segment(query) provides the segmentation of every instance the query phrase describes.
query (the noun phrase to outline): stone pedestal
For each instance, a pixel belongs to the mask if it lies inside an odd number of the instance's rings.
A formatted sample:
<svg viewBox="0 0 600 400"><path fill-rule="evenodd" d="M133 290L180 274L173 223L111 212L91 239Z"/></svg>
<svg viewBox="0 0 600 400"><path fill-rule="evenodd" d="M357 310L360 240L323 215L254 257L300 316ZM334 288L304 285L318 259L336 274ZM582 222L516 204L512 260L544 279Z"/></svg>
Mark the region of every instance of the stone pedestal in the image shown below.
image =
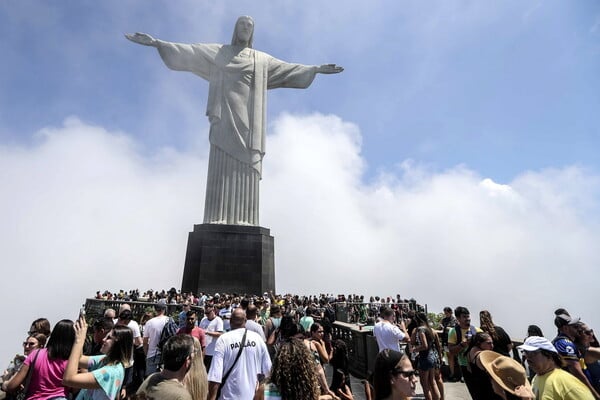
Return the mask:
<svg viewBox="0 0 600 400"><path fill-rule="evenodd" d="M261 294L266 291L271 290L275 291L274 256L274 239L270 234L270 230L264 227L215 224L194 225L194 231L189 233L182 285L182 292L192 292L196 294L200 292L212 294L216 293Z"/></svg>

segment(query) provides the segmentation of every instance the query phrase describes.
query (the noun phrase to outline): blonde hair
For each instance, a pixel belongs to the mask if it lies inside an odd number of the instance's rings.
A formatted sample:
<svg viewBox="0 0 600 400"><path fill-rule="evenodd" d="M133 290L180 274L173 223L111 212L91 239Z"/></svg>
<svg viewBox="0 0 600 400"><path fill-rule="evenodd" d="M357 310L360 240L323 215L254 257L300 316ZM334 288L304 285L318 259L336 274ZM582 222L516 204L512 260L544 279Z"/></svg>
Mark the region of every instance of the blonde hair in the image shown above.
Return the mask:
<svg viewBox="0 0 600 400"><path fill-rule="evenodd" d="M204 400L207 398L208 390L208 386L207 373L203 361L201 345L198 339L193 337L195 354L193 355L190 368L184 377L183 384L190 393L193 400Z"/></svg>

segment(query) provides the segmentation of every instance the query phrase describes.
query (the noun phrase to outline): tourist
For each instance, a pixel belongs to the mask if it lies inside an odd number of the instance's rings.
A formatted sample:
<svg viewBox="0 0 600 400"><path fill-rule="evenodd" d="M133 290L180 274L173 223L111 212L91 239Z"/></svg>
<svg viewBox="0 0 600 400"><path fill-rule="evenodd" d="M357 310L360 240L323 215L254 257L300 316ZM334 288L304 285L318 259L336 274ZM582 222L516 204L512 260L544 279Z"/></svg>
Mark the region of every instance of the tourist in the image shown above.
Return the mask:
<svg viewBox="0 0 600 400"><path fill-rule="evenodd" d="M485 350L480 353L479 362L485 369L492 379L492 385L496 394L503 400L529 400L535 397L527 377L525 369L517 361L513 359L490 350ZM555 398L547 397L538 397L544 400L552 400ZM486 397L482 399L490 399L493 397Z"/></svg>
<svg viewBox="0 0 600 400"><path fill-rule="evenodd" d="M196 337L193 337L194 341L194 352L191 356L191 365L183 380L183 384L190 394L193 400L206 400L208 393L208 382L206 369L203 362L202 349L200 342Z"/></svg>
<svg viewBox="0 0 600 400"><path fill-rule="evenodd" d="M415 392L418 372L413 368L409 357L397 351L386 349L378 354L375 361L373 377L374 400L407 400L411 397L415 396Z"/></svg>
<svg viewBox="0 0 600 400"><path fill-rule="evenodd" d="M40 333L45 334L47 338L50 334L51 330L51 326L49 320L45 318L38 318L32 322L30 329L28 333L30 335L36 333Z"/></svg>
<svg viewBox="0 0 600 400"><path fill-rule="evenodd" d="M489 333L494 343L494 351L511 358L511 353L513 346L512 342L509 336L503 328L494 324L491 314L486 310L482 310L479 315L480 317L480 329L485 332Z"/></svg>
<svg viewBox="0 0 600 400"><path fill-rule="evenodd" d="M340 339L336 339L333 345L333 353L329 363L333 369L332 376L332 381L329 388L333 392L337 394L339 389L344 389L345 386L351 387L350 379L348 351L346 343Z"/></svg>
<svg viewBox="0 0 600 400"><path fill-rule="evenodd" d="M204 362L206 370L209 371L213 356L216 342L219 336L223 334L224 328L222 319L216 314L215 307L211 305L206 305L205 315L198 326L204 330L205 334L206 344L204 356Z"/></svg>
<svg viewBox="0 0 600 400"><path fill-rule="evenodd" d="M311 326L309 337L303 341L312 355L312 359L314 360L314 366L321 388L321 393L326 394L335 395L329 388L324 370L323 365L329 362L330 356L326 349L325 343L323 339L324 330L321 324L315 322Z"/></svg>
<svg viewBox="0 0 600 400"><path fill-rule="evenodd" d="M46 345L47 336L41 333L33 333L27 337L23 343L23 355L18 354L14 357L9 366L4 372L1 378L1 383L9 380L19 372L23 365L23 363L28 355L34 350L43 348ZM23 390L19 388L12 394L12 398L24 397L25 393L18 393Z"/></svg>
<svg viewBox="0 0 600 400"><path fill-rule="evenodd" d="M182 307L182 311L178 314L178 326L180 329L186 326L186 322L187 314L191 309L191 305L189 303L185 303Z"/></svg>
<svg viewBox="0 0 600 400"><path fill-rule="evenodd" d="M459 366L467 388L473 398L473 393L470 391L473 384L471 377L471 373L468 366L467 354L469 345L472 337L481 330L471 325L470 311L465 307L459 306L455 309L454 313L457 319L457 325L450 330L448 336L448 342L451 355L457 355Z"/></svg>
<svg viewBox="0 0 600 400"><path fill-rule="evenodd" d="M242 307L242 309L245 309L246 315L246 328L251 331L256 332L261 338L266 343L266 338L264 332L263 326L257 322L258 316L258 308L253 304L247 304L245 308Z"/></svg>
<svg viewBox="0 0 600 400"><path fill-rule="evenodd" d="M331 395L321 396L321 392L317 376L315 372L313 360L309 351L300 339L287 339L282 343L273 363L269 376L264 387L258 394L257 399L305 400L319 400L332 399Z"/></svg>
<svg viewBox="0 0 600 400"><path fill-rule="evenodd" d="M63 374L67 366L69 355L75 339L75 333L73 329L73 322L69 320L61 320L55 326L47 343L47 347L31 352L25 360L23 366L11 380L3 383L2 386L2 391L13 392L19 388L25 381L30 368L32 369L31 376L28 387L26 389L27 398L40 398L44 399L57 398L66 398L70 392L63 384Z"/></svg>
<svg viewBox="0 0 600 400"><path fill-rule="evenodd" d="M277 329L280 326L282 317L282 311L280 305L275 304L270 307L269 312L269 316L264 324L265 336L267 340L267 345L270 357L274 359L276 351L275 344L277 341L276 334L277 336Z"/></svg>
<svg viewBox="0 0 600 400"><path fill-rule="evenodd" d="M529 325L527 329L527 337L532 336L537 336L544 337L544 336L540 327L536 325Z"/></svg>
<svg viewBox="0 0 600 400"><path fill-rule="evenodd" d="M169 321L170 317L165 315L166 309L166 305L160 301L153 305L157 315L145 323L143 333L143 347L146 358L146 368L145 375L148 376L157 371L161 362L161 355L158 346L163 329Z"/></svg>
<svg viewBox="0 0 600 400"><path fill-rule="evenodd" d="M125 370L125 378L124 385L127 394L131 394L135 393L144 379L146 374L145 372L146 366L145 355L143 347L143 341L139 324L133 319L133 315L129 304L122 304L119 309L119 314L115 324L129 327L132 331L134 348L132 358L130 361L129 366Z"/></svg>
<svg viewBox="0 0 600 400"><path fill-rule="evenodd" d="M594 334L594 331L585 323L581 322L580 325L579 335L575 342L585 362L586 367L584 371L588 379L596 391L600 393L600 349L599 344Z"/></svg>
<svg viewBox="0 0 600 400"><path fill-rule="evenodd" d="M400 341L409 342L409 337L402 319L399 324L395 323L396 319L394 310L390 308L384 308L380 315L381 320L375 324L373 331L380 352L386 349L397 351L400 352Z"/></svg>
<svg viewBox="0 0 600 400"><path fill-rule="evenodd" d="M486 371L480 359L480 356L483 351L490 351L494 349L494 343L489 333L485 332L478 332L472 339L468 349L467 357L472 377L472 385L470 390L471 396L473 400L499 400L502 398L497 394L495 393L492 384L492 380Z"/></svg>
<svg viewBox="0 0 600 400"><path fill-rule="evenodd" d="M114 328L114 323L112 318L108 317L101 317L94 322L93 329L92 341L85 346L84 355L100 355L104 339L109 332Z"/></svg>
<svg viewBox="0 0 600 400"><path fill-rule="evenodd" d="M568 400L594 400L595 398L591 391L581 381L571 374L561 369L563 361L557 350L552 343L545 338L536 336L530 336L525 340L524 344L518 347L522 352L524 357L527 361L529 366L536 374L532 382L533 391L537 399Z"/></svg>
<svg viewBox="0 0 600 400"><path fill-rule="evenodd" d="M209 389L208 400L224 400L228 399L245 400L252 400L257 386L259 375L265 376L270 372L271 362L266 345L258 334L244 328L246 319L244 310L236 309L232 311L231 321L231 331L220 335L216 342L210 369L208 373ZM220 390L220 396L217 395Z"/></svg>
<svg viewBox="0 0 600 400"><path fill-rule="evenodd" d="M551 341L566 366L567 371L573 375L589 388L595 398L600 398L600 395L596 391L582 369L582 364L583 358L579 350L574 342L580 337L580 319L561 312L566 312L562 308L555 312L555 318L554 323L558 330L558 335Z"/></svg>
<svg viewBox="0 0 600 400"><path fill-rule="evenodd" d="M458 380L457 375L458 375L456 366L457 364L456 355L451 355L448 349L448 333L451 328L455 326L457 322L452 310L450 307L444 307L443 311L444 317L440 320L441 337L441 341L448 364L449 372L449 380L454 381Z"/></svg>
<svg viewBox="0 0 600 400"><path fill-rule="evenodd" d="M412 351L418 353L417 360L417 368L419 372L419 378L426 400L438 400L443 396L440 392L436 380L436 376L439 372L440 362L440 356L439 341L436 346L436 338L431 328L429 327L427 317L425 313L416 313L415 320L417 327L411 332L411 339Z"/></svg>
<svg viewBox="0 0 600 400"><path fill-rule="evenodd" d="M63 378L63 385L80 390L75 400L115 399L120 398L122 386L124 382L125 368L129 366L133 356L133 333L129 327L117 324L106 336L101 350L103 354L96 356L85 356L82 351L85 341L88 327L84 315L74 324L75 332L75 341L72 347L66 369ZM77 372L83 368L88 372Z"/></svg>
<svg viewBox="0 0 600 400"><path fill-rule="evenodd" d="M138 399L155 400L192 400L192 396L183 383L188 372L191 368L195 354L194 340L192 336L188 335L175 335L168 339L164 345L162 355L164 368L159 372L154 373L148 376L141 385L136 394Z"/></svg>
<svg viewBox="0 0 600 400"><path fill-rule="evenodd" d="M190 310L186 314L184 321L185 323L183 327L178 329L177 334L188 334L195 338L200 342L201 346L201 350L200 355L202 356L206 347L206 336L204 330L197 325L197 314L195 310Z"/></svg>
<svg viewBox="0 0 600 400"><path fill-rule="evenodd" d="M531 336L535 336L544 337L544 336L540 327L536 325L529 325L527 329L527 334L524 340ZM527 361L524 359L522 359L522 363L528 372L528 376L530 381L532 380L535 374L535 372L530 368L529 367Z"/></svg>

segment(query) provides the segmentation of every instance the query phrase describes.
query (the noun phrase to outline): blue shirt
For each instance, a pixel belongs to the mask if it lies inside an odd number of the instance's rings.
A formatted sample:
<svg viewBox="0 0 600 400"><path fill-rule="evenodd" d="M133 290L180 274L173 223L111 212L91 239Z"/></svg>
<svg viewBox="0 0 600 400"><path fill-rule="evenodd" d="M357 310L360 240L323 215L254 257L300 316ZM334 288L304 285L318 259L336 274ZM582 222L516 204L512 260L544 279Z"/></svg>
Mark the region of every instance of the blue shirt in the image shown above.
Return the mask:
<svg viewBox="0 0 600 400"><path fill-rule="evenodd" d="M123 383L124 375L124 366L120 363L109 365L105 365L104 362L105 355L89 356L88 366L88 370L92 373L100 388L92 389L82 389L75 400L114 400L117 396Z"/></svg>

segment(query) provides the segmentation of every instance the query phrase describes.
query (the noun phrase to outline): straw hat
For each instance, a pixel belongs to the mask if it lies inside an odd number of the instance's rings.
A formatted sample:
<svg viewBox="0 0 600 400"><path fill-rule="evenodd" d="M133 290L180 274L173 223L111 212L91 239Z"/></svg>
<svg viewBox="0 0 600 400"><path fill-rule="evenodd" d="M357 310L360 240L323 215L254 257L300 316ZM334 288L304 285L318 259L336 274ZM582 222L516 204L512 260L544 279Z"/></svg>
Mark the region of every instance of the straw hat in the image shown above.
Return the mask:
<svg viewBox="0 0 600 400"><path fill-rule="evenodd" d="M535 398L530 384L527 378L525 370L522 365L512 358L504 356L493 351L486 350L481 352L479 356L481 363L492 378L499 385L505 390L517 396L528 398Z"/></svg>

